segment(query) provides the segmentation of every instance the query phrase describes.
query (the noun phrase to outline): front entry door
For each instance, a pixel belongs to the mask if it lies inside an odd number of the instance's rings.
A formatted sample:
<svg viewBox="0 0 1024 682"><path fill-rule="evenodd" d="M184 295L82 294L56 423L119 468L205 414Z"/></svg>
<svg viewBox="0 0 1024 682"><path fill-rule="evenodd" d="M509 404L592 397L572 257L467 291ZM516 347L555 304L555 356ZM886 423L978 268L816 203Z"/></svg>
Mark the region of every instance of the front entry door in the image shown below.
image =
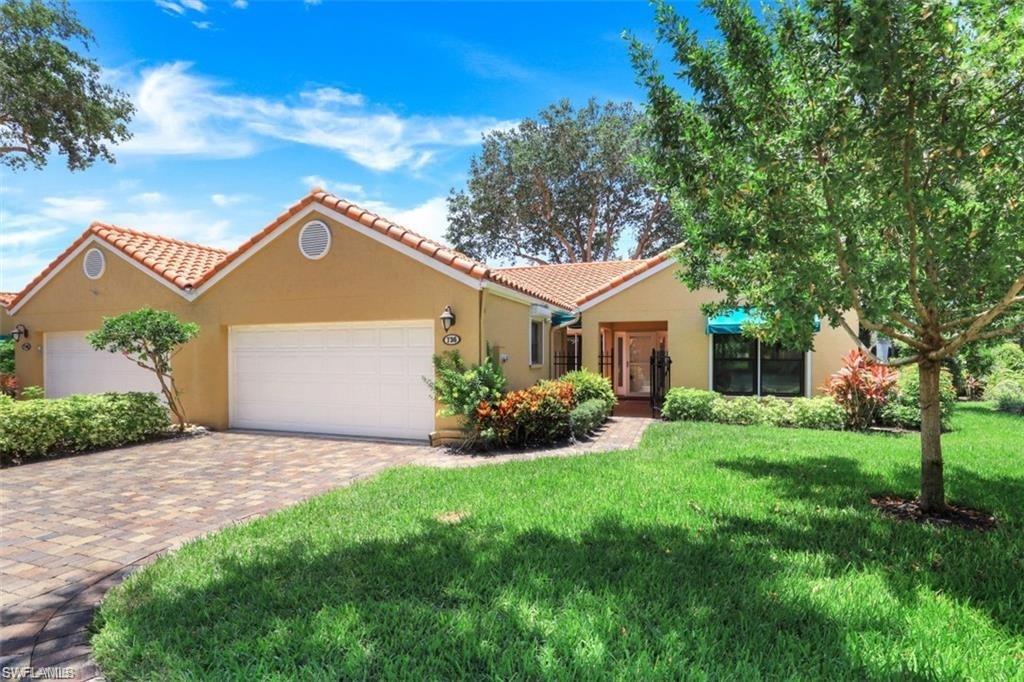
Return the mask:
<svg viewBox="0 0 1024 682"><path fill-rule="evenodd" d="M629 397L644 397L649 396L651 388L650 361L652 351L656 348L663 349L665 341L665 332L649 331L651 332L620 332L616 334L616 348L619 352L620 365L616 383L616 394Z"/></svg>

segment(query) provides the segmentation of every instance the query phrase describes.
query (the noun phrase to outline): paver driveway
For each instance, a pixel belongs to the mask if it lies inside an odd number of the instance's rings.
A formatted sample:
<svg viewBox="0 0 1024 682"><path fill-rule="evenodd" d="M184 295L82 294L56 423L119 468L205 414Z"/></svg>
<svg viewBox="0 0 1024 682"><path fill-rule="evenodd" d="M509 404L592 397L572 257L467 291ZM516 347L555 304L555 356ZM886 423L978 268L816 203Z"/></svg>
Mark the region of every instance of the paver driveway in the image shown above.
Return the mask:
<svg viewBox="0 0 1024 682"><path fill-rule="evenodd" d="M545 456L556 456L633 447L651 420L614 418L597 438L585 443L550 450L491 457L471 457L421 445L262 434L222 433L137 446L3 470L0 488L0 667L69 668L79 680L97 675L89 659L86 631L93 609L105 592L131 571L184 542L234 522L263 514L396 465L463 466Z"/></svg>

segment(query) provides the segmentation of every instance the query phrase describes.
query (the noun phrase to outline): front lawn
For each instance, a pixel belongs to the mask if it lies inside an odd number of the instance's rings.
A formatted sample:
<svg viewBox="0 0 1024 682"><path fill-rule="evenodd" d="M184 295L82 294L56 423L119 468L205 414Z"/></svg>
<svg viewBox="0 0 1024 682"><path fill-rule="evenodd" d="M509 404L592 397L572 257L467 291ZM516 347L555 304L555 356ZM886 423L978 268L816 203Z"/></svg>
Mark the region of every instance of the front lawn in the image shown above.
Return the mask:
<svg viewBox="0 0 1024 682"><path fill-rule="evenodd" d="M1024 420L976 404L960 406L944 442L949 497L994 512L1001 524L989 534L887 521L868 502L868 493L915 494L918 474L918 438L695 423L656 424L636 451L455 470L402 468L187 546L134 576L107 598L97 619L94 653L110 678L271 679L408 678L590 678L1022 679L1024 668Z"/></svg>

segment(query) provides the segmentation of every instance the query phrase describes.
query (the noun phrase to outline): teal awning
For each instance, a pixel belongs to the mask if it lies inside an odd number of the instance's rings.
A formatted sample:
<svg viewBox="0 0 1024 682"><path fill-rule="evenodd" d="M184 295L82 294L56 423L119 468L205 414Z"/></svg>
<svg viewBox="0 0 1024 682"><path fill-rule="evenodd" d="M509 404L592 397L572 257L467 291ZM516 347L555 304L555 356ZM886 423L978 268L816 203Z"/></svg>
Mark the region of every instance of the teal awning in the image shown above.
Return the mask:
<svg viewBox="0 0 1024 682"><path fill-rule="evenodd" d="M748 322L754 324L763 323L763 317L754 309L734 309L708 318L706 324L706 334L741 334L743 325ZM821 327L819 318L815 315L814 324L814 331L819 332Z"/></svg>
<svg viewBox="0 0 1024 682"><path fill-rule="evenodd" d="M557 327L574 322L578 319L578 314L557 310L552 312L551 321L553 326Z"/></svg>

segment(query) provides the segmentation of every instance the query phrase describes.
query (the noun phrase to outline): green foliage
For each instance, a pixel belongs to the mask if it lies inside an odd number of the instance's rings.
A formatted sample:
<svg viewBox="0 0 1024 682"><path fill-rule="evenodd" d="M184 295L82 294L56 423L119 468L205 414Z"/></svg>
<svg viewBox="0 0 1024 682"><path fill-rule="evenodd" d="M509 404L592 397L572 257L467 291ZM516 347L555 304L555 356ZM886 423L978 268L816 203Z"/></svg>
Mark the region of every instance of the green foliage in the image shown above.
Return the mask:
<svg viewBox="0 0 1024 682"><path fill-rule="evenodd" d="M13 168L23 168L30 164L40 169L52 151L66 155L69 170L80 170L92 165L98 157L113 163L114 158L109 146L125 141L131 136L127 125L135 109L126 95L105 83L98 63L73 49L76 45L88 50L94 36L78 19L75 13L64 0L5 0L0 6L0 157L0 163Z"/></svg>
<svg viewBox="0 0 1024 682"><path fill-rule="evenodd" d="M677 241L677 231L663 196L653 191L631 161L641 151L642 139L633 132L641 116L629 103L600 105L593 99L577 110L566 99L541 111L536 120L527 118L514 128L486 133L481 153L471 161L466 191L453 191L448 200L449 226L445 239L459 250L482 260L510 260L522 258L554 263L605 260L616 257L619 244L626 240L634 244L631 258L650 256Z"/></svg>
<svg viewBox="0 0 1024 682"><path fill-rule="evenodd" d="M842 430L845 426L846 416L844 410L833 398L826 396L811 398L795 398L789 404L789 408L783 420L782 425L800 428L829 430Z"/></svg>
<svg viewBox="0 0 1024 682"><path fill-rule="evenodd" d="M529 388L507 393L494 407L482 402L477 411L482 436L486 442L492 445L520 448L525 447L543 447L567 440L572 433L570 412L574 404L572 385L555 381L540 383Z"/></svg>
<svg viewBox="0 0 1024 682"><path fill-rule="evenodd" d="M722 400L721 396L714 392L706 390L678 387L667 390L662 408L662 415L667 420L674 421L678 420L697 421L712 421L714 417L714 407L717 402Z"/></svg>
<svg viewBox="0 0 1024 682"><path fill-rule="evenodd" d="M598 373L583 369L565 373L558 380L572 386L575 403L579 405L593 399L601 400L605 407L606 414L610 414L618 402L610 380Z"/></svg>
<svg viewBox="0 0 1024 682"><path fill-rule="evenodd" d="M144 308L114 317L105 317L101 328L89 334L87 338L93 349L122 354L140 366L155 373L166 401L178 424L179 430L185 430L185 412L173 377L171 359L176 352L199 333L199 326L194 323L181 321L172 312Z"/></svg>
<svg viewBox="0 0 1024 682"><path fill-rule="evenodd" d="M992 349L990 369L985 379L989 385L994 386L1004 380L1012 380L1024 384L1024 348L1014 342L1006 342Z"/></svg>
<svg viewBox="0 0 1024 682"><path fill-rule="evenodd" d="M745 425L766 424L800 428L840 430L845 426L845 411L832 397L800 398L785 400L775 397L745 397L728 399L712 391L676 387L668 391L662 413L665 420L706 421Z"/></svg>
<svg viewBox="0 0 1024 682"><path fill-rule="evenodd" d="M442 406L439 412L440 416L452 416L461 418L463 428L469 433L474 435L479 432L478 409L481 405L490 405L499 402L507 382L500 365L488 353L483 363L469 367L459 353L453 350L433 356L435 378L427 381L435 398Z"/></svg>
<svg viewBox="0 0 1024 682"><path fill-rule="evenodd" d="M45 396L44 389L39 386L27 386L22 389L19 396L21 400L32 400L43 399Z"/></svg>
<svg viewBox="0 0 1024 682"><path fill-rule="evenodd" d="M4 339L0 339L0 374L9 374L15 372L15 343L12 337Z"/></svg>
<svg viewBox="0 0 1024 682"><path fill-rule="evenodd" d="M988 397L996 403L997 409L1008 412L1024 415L1024 381L1019 381L1007 378L994 385L988 393Z"/></svg>
<svg viewBox="0 0 1024 682"><path fill-rule="evenodd" d="M916 365L899 371L895 391L881 411L879 420L882 424L910 429L919 429L921 425L920 396L920 376ZM951 427L951 418L957 402L957 398L951 372L943 367L940 374L940 412L942 429L947 432Z"/></svg>
<svg viewBox="0 0 1024 682"><path fill-rule="evenodd" d="M725 424L744 425L758 425L771 423L769 413L764 408L758 398L750 396L744 396L716 401L713 410L714 421Z"/></svg>
<svg viewBox="0 0 1024 682"><path fill-rule="evenodd" d="M4 425L0 432L0 462L6 465L27 460L100 448L114 447L157 437L166 433L169 425L168 411L157 395L150 393L107 393L92 395L77 395L59 399L39 399L16 401L9 399L0 400L0 420Z"/></svg>
<svg viewBox="0 0 1024 682"><path fill-rule="evenodd" d="M599 398L591 398L577 404L570 412L570 421L573 437L579 439L593 432L604 423L609 414L606 401Z"/></svg>

